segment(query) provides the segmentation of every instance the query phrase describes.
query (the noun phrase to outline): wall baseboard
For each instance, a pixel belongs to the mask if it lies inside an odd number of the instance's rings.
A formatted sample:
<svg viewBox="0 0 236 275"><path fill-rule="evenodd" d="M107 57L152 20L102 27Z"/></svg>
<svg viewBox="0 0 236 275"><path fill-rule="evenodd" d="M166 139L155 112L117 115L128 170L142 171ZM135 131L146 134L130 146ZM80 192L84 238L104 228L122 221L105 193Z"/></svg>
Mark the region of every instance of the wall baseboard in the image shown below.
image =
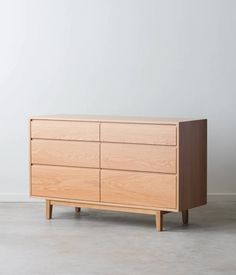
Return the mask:
<svg viewBox="0 0 236 275"><path fill-rule="evenodd" d="M44 200L31 198L30 197L28 194L23 193L0 193L0 202L41 202Z"/></svg>
<svg viewBox="0 0 236 275"><path fill-rule="evenodd" d="M208 193L208 196L236 196L236 193L232 193L234 192L230 193Z"/></svg>
<svg viewBox="0 0 236 275"><path fill-rule="evenodd" d="M38 199L30 198L30 196L28 194L24 193L0 193L0 202L43 202L43 200L42 199ZM214 196L228 196L226 197L232 196L236 196L236 193L208 193L208 195L209 197Z"/></svg>

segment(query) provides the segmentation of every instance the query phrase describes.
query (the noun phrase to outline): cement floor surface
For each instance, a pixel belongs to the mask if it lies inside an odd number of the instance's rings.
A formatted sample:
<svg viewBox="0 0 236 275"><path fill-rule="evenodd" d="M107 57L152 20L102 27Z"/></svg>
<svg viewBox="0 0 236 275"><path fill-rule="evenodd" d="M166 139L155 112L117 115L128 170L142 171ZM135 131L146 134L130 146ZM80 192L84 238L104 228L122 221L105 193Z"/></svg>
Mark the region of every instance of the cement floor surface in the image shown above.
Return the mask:
<svg viewBox="0 0 236 275"><path fill-rule="evenodd" d="M0 203L0 275L72 275L79 274L83 275L92 274L106 275L133 274L153 274L157 275L176 274L190 274L194 275L217 274L236 275L236 198L214 196L209 200L208 205L190 210L190 225L182 226L180 214L168 214L164 216L164 225L165 231L159 233L155 229L155 220L153 216L115 212L111 212L82 209L81 215L75 214L72 207L54 207L53 219L49 221L44 219L44 203Z"/></svg>

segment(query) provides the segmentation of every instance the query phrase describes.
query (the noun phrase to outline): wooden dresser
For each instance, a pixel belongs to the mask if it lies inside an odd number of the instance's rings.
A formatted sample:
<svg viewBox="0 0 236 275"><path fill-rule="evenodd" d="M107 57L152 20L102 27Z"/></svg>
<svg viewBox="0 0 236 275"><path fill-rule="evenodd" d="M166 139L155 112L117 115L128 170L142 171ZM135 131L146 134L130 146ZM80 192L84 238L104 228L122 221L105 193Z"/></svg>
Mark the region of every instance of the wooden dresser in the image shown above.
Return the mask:
<svg viewBox="0 0 236 275"><path fill-rule="evenodd" d="M206 204L207 200L207 120L145 118L135 117L120 117L69 115L54 115L30 118L30 195L33 197L46 198L46 218L51 219L53 205L73 206L78 213L82 207L156 215L156 227L159 232L163 229L163 215L172 212L182 212L183 223L188 224L188 209Z"/></svg>

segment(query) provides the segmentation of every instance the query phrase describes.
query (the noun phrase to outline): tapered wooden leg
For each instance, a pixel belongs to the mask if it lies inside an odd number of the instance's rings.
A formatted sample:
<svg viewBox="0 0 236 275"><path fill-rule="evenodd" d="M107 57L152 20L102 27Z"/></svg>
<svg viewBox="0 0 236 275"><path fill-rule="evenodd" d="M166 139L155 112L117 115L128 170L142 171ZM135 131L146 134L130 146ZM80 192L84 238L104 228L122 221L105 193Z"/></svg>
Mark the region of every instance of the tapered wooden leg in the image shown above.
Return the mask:
<svg viewBox="0 0 236 275"><path fill-rule="evenodd" d="M46 217L47 219L51 219L52 218L52 214L53 206L50 201L51 200L46 200Z"/></svg>
<svg viewBox="0 0 236 275"><path fill-rule="evenodd" d="M163 229L163 211L157 211L156 216L156 227L157 231L162 231Z"/></svg>
<svg viewBox="0 0 236 275"><path fill-rule="evenodd" d="M184 225L188 224L188 210L183 210L182 213L182 218L183 224L186 224Z"/></svg>
<svg viewBox="0 0 236 275"><path fill-rule="evenodd" d="M81 212L81 208L79 207L75 207L75 211L76 213L80 213Z"/></svg>

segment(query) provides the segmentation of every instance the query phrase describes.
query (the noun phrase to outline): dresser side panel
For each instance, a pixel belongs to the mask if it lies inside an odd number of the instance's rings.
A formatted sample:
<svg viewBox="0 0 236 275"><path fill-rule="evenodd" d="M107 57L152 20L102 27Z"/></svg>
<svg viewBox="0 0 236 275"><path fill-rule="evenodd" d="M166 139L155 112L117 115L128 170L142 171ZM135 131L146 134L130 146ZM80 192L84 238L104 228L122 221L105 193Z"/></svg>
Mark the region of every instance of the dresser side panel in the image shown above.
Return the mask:
<svg viewBox="0 0 236 275"><path fill-rule="evenodd" d="M202 120L187 122L181 122L179 125L179 211L187 209L206 204L207 202L207 120L206 119Z"/></svg>

